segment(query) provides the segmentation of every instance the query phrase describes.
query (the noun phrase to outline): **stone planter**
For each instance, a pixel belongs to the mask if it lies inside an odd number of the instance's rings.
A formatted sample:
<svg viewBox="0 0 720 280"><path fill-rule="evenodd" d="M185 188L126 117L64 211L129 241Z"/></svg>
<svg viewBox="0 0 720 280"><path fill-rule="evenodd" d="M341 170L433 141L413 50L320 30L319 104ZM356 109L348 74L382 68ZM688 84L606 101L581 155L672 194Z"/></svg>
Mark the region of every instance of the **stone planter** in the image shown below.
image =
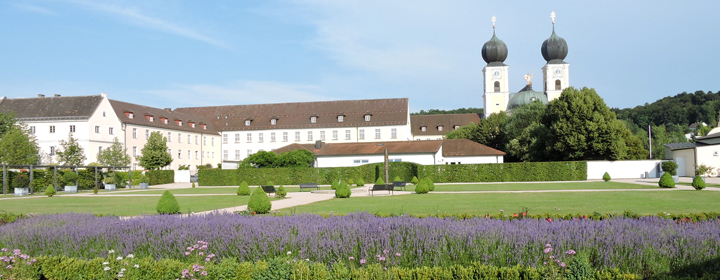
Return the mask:
<svg viewBox="0 0 720 280"><path fill-rule="evenodd" d="M76 184L75 186L65 186L64 189L65 193L76 193L78 192Z"/></svg>
<svg viewBox="0 0 720 280"><path fill-rule="evenodd" d="M675 175L677 176L672 176L673 179L675 183L679 183L680 179L679 180L679 176Z"/></svg>
<svg viewBox="0 0 720 280"><path fill-rule="evenodd" d="M139 189L148 189L149 187L149 183L139 183Z"/></svg>
<svg viewBox="0 0 720 280"><path fill-rule="evenodd" d="M116 189L116 185L114 184L105 184L105 190L108 191L115 191Z"/></svg>
<svg viewBox="0 0 720 280"><path fill-rule="evenodd" d="M14 191L14 196L28 196L29 192L29 188L15 188Z"/></svg>

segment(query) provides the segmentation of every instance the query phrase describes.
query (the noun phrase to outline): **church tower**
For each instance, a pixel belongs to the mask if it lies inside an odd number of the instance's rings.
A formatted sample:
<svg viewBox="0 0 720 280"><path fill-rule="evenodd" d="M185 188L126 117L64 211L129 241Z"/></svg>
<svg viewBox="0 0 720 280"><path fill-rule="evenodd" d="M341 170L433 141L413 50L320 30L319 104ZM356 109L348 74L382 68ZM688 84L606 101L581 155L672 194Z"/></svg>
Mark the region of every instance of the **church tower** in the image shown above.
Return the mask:
<svg viewBox="0 0 720 280"><path fill-rule="evenodd" d="M542 69L544 80L544 90L547 95L548 102L558 98L563 90L569 86L569 64L564 61L568 52L568 48L566 40L556 35L554 28L555 20L555 12L551 12L551 17L553 26L553 30L551 36L543 42L541 49L542 54L547 63Z"/></svg>
<svg viewBox="0 0 720 280"><path fill-rule="evenodd" d="M482 46L482 56L487 65L483 68L484 84L484 93L483 97L484 101L484 115L486 119L490 114L500 112L506 110L509 99L508 65L504 64L508 54L508 50L506 44L495 36L495 25L496 17L492 16L493 28L493 37Z"/></svg>

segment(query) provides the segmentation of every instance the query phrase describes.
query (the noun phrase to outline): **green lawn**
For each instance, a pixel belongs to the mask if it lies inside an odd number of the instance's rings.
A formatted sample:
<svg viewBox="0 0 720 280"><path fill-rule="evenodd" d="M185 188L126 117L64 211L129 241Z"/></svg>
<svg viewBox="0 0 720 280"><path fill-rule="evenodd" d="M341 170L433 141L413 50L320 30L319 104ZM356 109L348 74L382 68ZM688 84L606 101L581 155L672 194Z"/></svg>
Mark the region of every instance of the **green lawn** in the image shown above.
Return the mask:
<svg viewBox="0 0 720 280"><path fill-rule="evenodd" d="M366 197L352 197L348 199L334 199L283 210L283 212L308 213L344 213L362 211L400 214L405 213L421 214L448 213L494 214L499 213L501 209L508 213L520 212L523 206L530 208L530 213L591 213L596 211L602 213L611 212L620 213L626 210L644 214L655 214L659 212L682 213L720 211L720 192L706 191L682 190L684 191L632 191L610 192L526 193L452 194L401 195Z"/></svg>
<svg viewBox="0 0 720 280"><path fill-rule="evenodd" d="M152 214L156 213L155 207L160 197L96 197L88 196L74 197L66 195L61 197L52 197L0 200L0 210L16 213L62 213L69 212L84 213L107 214L122 216L131 215ZM182 213L192 212L196 212L243 205L247 205L250 196L208 196L186 197L178 196L177 199Z"/></svg>
<svg viewBox="0 0 720 280"><path fill-rule="evenodd" d="M706 183L706 187L715 188L716 188L720 187L720 184L714 184ZM680 182L675 184L681 185L692 186L692 183L687 182Z"/></svg>

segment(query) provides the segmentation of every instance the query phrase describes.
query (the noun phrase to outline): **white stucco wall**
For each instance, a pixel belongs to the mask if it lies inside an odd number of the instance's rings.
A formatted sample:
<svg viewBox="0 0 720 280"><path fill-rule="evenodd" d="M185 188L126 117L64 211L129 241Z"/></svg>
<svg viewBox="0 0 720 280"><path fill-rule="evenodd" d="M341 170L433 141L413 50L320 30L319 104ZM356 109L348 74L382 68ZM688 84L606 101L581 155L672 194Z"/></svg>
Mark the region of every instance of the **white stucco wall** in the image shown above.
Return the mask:
<svg viewBox="0 0 720 280"><path fill-rule="evenodd" d="M497 163L503 163L503 156L460 156L458 157L444 157L443 159L444 163L455 164L474 164Z"/></svg>
<svg viewBox="0 0 720 280"><path fill-rule="evenodd" d="M666 150L666 158L674 161L679 164L678 170L678 174L684 176L693 176L695 171L695 150L691 148L692 149L687 149L671 151ZM685 161L684 168L684 174L679 170L683 169L682 162ZM683 160L678 159L682 158Z"/></svg>
<svg viewBox="0 0 720 280"><path fill-rule="evenodd" d="M606 171L614 179L619 179L642 178L647 171L649 174L649 178L655 178L662 174L661 173L660 164L663 160L634 160L630 161L587 161L587 180L601 179Z"/></svg>
<svg viewBox="0 0 720 280"><path fill-rule="evenodd" d="M384 162L384 155L358 155L354 156L323 156L317 157L317 167L341 167L358 166L371 163L379 163ZM412 162L423 165L432 165L435 159L432 153L428 153L426 154L392 154L388 157L390 161Z"/></svg>
<svg viewBox="0 0 720 280"><path fill-rule="evenodd" d="M710 145L708 146L704 146L696 147L697 153L697 160L696 164L699 165L703 164L706 166L715 168L716 173L720 167L720 145ZM694 175L694 170L693 173L689 173L688 177ZM689 164L687 165L692 165L692 161L688 160Z"/></svg>
<svg viewBox="0 0 720 280"><path fill-rule="evenodd" d="M137 158L141 154L142 149L147 142L146 137L146 132L160 132L163 136L167 138L169 133L172 135L171 140L167 142L168 149L171 150L172 164L165 169L171 169L175 170L182 165L189 165L191 170L196 170L196 166L210 163L214 167L221 162L221 144L219 135L191 132L131 124L127 124L125 130L126 145L128 153L131 157L131 166L135 169L142 169ZM188 136L190 136L190 142L188 142ZM190 157L188 157L188 151L190 151ZM134 128L136 131L134 135Z"/></svg>

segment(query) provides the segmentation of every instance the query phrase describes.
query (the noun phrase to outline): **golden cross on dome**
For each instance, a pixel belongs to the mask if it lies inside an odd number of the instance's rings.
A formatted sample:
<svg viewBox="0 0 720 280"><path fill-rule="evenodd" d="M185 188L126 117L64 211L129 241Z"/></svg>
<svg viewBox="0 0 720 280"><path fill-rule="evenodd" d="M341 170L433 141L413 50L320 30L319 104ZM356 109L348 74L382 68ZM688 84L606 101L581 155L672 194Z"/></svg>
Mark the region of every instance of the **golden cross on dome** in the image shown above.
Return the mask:
<svg viewBox="0 0 720 280"><path fill-rule="evenodd" d="M552 12L551 13L552 24L556 23L555 22L556 13L554 11Z"/></svg>
<svg viewBox="0 0 720 280"><path fill-rule="evenodd" d="M492 16L492 19L491 19L493 23L493 28L495 28L496 18L495 16Z"/></svg>

